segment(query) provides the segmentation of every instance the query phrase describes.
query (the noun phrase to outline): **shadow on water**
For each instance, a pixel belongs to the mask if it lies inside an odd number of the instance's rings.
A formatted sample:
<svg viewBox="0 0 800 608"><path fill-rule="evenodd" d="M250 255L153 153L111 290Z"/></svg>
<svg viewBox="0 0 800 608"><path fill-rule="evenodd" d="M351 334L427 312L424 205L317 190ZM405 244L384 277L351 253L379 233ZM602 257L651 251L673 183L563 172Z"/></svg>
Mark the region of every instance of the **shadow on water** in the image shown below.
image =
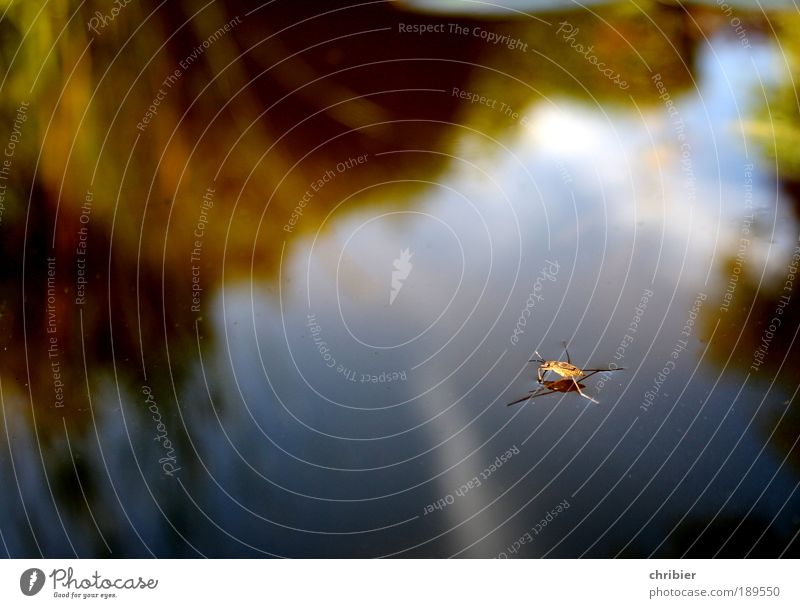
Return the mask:
<svg viewBox="0 0 800 608"><path fill-rule="evenodd" d="M796 238L796 107L789 80L798 60L776 68L777 46L793 50L792 19L776 13L777 43L764 16L740 12L759 74L738 69L752 55L713 3L687 10L661 1L500 16L432 14L387 4L325 3L276 3L252 12L250 3L226 2L201 9L191 2L129 4L118 18L94 33L85 26L104 3L86 2L71 20L67 2L52 2L50 26L36 25L17 56L12 55L36 15L29 5L9 5L0 50L7 70L2 111L19 133L2 211L0 329L3 432L8 437L0 477L11 498L0 505L0 531L10 556L494 556L509 551L530 556L695 555L697 532L706 551L723 555L797 553L797 415L794 299L781 308L782 326L749 385L748 368L778 305ZM625 361L626 372L585 381L599 408L566 388L515 409L503 404L535 387L525 362L534 348L569 341L586 367ZM571 504L535 542L520 548L518 539L563 500ZM778 123L765 123L758 75L767 81L769 108L781 107ZM742 225L752 208L747 263L737 264ZM680 140L666 98L674 101L687 138ZM399 24L440 28L425 35L399 32ZM719 310L736 267L737 282L730 304ZM653 384L669 360L675 361L668 383ZM690 312L700 321L683 336Z"/></svg>

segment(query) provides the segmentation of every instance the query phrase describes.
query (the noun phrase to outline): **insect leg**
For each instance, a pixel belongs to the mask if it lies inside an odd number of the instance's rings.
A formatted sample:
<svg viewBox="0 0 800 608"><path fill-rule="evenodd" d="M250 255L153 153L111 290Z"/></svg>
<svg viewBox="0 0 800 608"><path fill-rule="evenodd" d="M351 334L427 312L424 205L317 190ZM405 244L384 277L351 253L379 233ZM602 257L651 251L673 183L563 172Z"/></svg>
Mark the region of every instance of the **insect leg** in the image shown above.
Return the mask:
<svg viewBox="0 0 800 608"><path fill-rule="evenodd" d="M514 401L507 404L507 406L511 406L528 400L534 397L534 392L532 392L527 395Z"/></svg>
<svg viewBox="0 0 800 608"><path fill-rule="evenodd" d="M599 404L599 402L592 398L587 395L581 391L580 386L573 376L572 380L576 388L580 395L587 399L596 404Z"/></svg>

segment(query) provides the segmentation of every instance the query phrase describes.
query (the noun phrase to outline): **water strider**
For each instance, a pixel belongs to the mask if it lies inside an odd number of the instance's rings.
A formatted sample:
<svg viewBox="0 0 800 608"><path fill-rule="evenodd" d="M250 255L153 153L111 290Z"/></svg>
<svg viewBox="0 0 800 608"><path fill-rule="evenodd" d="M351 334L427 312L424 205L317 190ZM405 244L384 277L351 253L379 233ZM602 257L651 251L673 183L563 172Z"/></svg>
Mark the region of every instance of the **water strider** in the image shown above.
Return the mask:
<svg viewBox="0 0 800 608"><path fill-rule="evenodd" d="M537 358L528 361L539 363L537 370L537 379L541 387L531 392L527 395L508 404L510 406L524 401L556 392L569 392L576 391L583 397L595 403L599 402L585 394L581 389L586 387L578 381L588 378L596 373L608 371L619 371L625 368L617 368L613 369L605 368L581 369L571 363L571 358L568 352L566 342L564 342L564 352L568 361L544 360L538 352L533 351ZM549 370L559 375L562 379L551 381L544 380L544 376Z"/></svg>

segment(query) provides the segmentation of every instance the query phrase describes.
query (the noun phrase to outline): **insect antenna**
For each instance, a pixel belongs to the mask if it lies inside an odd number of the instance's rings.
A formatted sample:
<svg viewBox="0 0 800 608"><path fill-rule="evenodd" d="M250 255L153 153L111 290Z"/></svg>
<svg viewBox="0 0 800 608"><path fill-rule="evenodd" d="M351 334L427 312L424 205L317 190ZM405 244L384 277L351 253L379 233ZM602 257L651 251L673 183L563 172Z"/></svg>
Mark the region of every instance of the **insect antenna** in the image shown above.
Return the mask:
<svg viewBox="0 0 800 608"><path fill-rule="evenodd" d="M529 363L530 362L544 363L545 362L541 355L537 352L539 351L535 349L534 354L539 358L535 358L529 359Z"/></svg>

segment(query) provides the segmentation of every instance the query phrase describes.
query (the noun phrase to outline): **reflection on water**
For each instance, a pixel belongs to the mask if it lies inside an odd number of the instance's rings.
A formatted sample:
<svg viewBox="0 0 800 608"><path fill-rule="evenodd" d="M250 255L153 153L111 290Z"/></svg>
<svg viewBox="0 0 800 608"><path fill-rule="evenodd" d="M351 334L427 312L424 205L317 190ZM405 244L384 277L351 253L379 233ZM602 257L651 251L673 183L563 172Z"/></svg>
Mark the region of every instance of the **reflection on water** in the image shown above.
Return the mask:
<svg viewBox="0 0 800 608"><path fill-rule="evenodd" d="M649 16L620 5L602 8L606 24L587 10L504 22L422 16L384 7L347 9L354 19L312 18L318 11L298 6L252 16L270 29L243 28L216 43L144 133L134 126L175 63L241 10L233 4L198 16L121 103L123 122L105 104L58 105L59 124L48 130L35 110L30 124L43 143L67 141L86 130L73 159L63 145L49 154L40 173L14 177L18 205L3 216L4 252L25 251L24 265L4 271L2 409L7 446L0 472L9 499L0 503L0 532L9 555L220 556L724 556L797 554L798 500L796 380L791 377L798 315L789 280L798 239L794 178L775 165L783 154L751 133L763 121L764 91L781 91L791 74L778 45L755 16L747 15L750 48L711 7L683 11L655 4ZM582 368L625 367L625 372L593 375L580 383L599 406L554 382L550 394L508 409L506 403L537 388L531 353L558 351L563 340ZM456 46L445 36L402 37L396 22L439 23L437 19L528 41L524 55L478 39ZM632 83L623 91L552 31L563 17ZM518 542L545 514L567 500L569 508L521 549ZM80 61L72 95L100 77ZM78 265L86 257L87 301L76 304ZM163 14L164 32L181 22L181 7ZM146 49L160 37L155 30L132 43ZM62 119L78 116L91 107L85 129ZM84 35L71 31L64 53L72 53ZM109 155L92 145L109 133ZM364 32L385 27L379 46ZM19 211L27 187L32 201L27 215ZM140 73L124 56L120 72ZM109 62L102 40L94 61ZM265 31L282 33L261 45Z"/></svg>

